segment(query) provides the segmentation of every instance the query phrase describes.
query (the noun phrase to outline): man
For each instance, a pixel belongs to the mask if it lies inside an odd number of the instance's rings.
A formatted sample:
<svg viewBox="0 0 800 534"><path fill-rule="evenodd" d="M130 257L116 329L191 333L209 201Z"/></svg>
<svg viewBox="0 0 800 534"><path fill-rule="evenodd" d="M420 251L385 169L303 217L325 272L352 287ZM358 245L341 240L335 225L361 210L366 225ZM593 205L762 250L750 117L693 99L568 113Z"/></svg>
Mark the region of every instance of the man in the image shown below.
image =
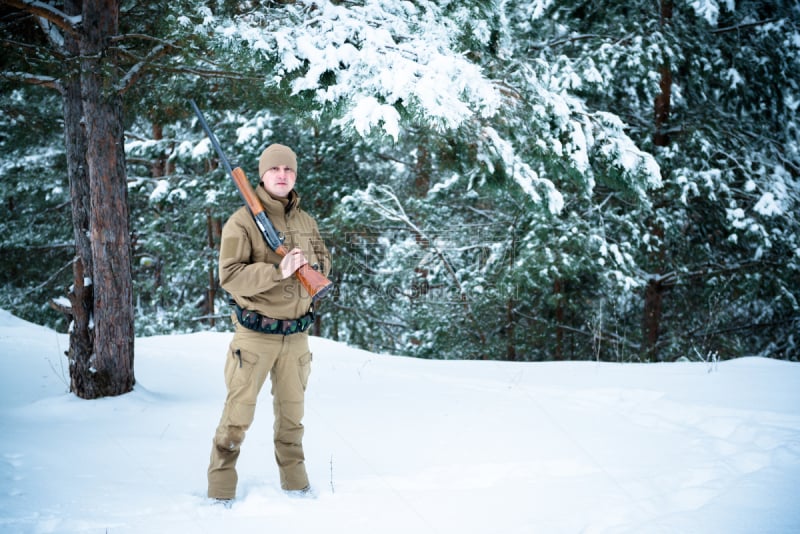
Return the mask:
<svg viewBox="0 0 800 534"><path fill-rule="evenodd" d="M293 273L307 263L327 276L330 266L330 256L322 240L315 220L299 208L300 197L294 189L297 176L297 159L295 153L285 145L273 144L265 149L259 159L260 186L255 190L268 216L290 252L283 257L268 248L247 207L237 210L226 223L222 232L219 266L220 284L233 298L235 311L232 316L235 332L228 350L224 373L227 390L225 406L214 437L208 473L208 496L229 505L235 497L238 477L235 467L246 432L253 421L257 397L268 374L271 380L274 415L274 454L279 469L281 486L285 491L302 495L310 491L302 443L303 431L304 395L310 371L312 356L309 349L307 328L313 321L312 299Z"/></svg>

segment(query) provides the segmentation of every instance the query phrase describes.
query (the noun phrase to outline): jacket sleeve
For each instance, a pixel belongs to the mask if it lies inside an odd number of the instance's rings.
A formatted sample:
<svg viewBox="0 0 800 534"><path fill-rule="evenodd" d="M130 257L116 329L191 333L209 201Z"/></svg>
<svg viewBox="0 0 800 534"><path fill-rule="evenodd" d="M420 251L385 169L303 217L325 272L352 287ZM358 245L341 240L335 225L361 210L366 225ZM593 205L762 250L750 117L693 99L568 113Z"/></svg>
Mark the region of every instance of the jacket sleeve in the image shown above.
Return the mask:
<svg viewBox="0 0 800 534"><path fill-rule="evenodd" d="M281 276L274 263L269 262L267 257L260 258L255 257L250 232L233 216L225 225L222 232L219 261L219 271L220 285L235 297L241 297L248 298L271 289L281 282Z"/></svg>

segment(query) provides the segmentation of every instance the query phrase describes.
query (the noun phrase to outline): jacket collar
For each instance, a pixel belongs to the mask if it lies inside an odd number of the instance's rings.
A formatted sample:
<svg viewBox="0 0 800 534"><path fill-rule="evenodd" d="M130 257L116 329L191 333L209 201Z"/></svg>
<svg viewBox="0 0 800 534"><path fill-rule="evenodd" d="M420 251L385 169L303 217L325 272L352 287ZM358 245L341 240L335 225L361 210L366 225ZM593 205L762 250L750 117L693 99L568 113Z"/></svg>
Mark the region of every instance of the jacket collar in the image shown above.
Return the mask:
<svg viewBox="0 0 800 534"><path fill-rule="evenodd" d="M296 211L299 206L300 200L299 194L293 189L287 198L275 198L268 194L260 184L256 189L257 195L269 217L282 216L291 216Z"/></svg>

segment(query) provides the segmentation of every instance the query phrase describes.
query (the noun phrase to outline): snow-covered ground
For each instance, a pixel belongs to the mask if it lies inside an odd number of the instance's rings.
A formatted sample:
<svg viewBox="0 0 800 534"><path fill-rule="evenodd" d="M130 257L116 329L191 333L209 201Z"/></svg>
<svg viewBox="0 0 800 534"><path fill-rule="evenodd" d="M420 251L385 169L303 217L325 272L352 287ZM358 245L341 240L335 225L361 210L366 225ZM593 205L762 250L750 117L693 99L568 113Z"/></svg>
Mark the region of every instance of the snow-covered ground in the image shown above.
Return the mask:
<svg viewBox="0 0 800 534"><path fill-rule="evenodd" d="M244 443L240 463L239 499L230 510L210 504L205 497L205 473L212 435L223 404L222 364L230 334L206 333L136 339L136 387L133 394L88 402L67 393L66 337L0 311L0 532L45 533L434 533L800 533L800 364L745 357L713 367L702 363L636 365L587 362L523 363L418 360L369 353L313 337L314 366L307 396L306 450L309 472L318 494L317 499L292 499L280 492L271 444L272 413L268 390L264 390L255 422Z"/></svg>

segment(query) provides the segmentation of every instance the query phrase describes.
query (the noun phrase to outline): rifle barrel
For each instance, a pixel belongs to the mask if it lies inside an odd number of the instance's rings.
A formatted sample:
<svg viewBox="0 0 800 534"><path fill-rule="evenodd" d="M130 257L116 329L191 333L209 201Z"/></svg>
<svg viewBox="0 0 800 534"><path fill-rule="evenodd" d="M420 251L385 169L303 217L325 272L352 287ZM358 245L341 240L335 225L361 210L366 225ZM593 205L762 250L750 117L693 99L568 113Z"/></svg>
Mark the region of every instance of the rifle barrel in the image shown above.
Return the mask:
<svg viewBox="0 0 800 534"><path fill-rule="evenodd" d="M201 111L193 99L190 99L190 103L202 127L206 133L212 145L219 157L229 175L233 174L232 168L221 147L215 135L208 125Z"/></svg>

